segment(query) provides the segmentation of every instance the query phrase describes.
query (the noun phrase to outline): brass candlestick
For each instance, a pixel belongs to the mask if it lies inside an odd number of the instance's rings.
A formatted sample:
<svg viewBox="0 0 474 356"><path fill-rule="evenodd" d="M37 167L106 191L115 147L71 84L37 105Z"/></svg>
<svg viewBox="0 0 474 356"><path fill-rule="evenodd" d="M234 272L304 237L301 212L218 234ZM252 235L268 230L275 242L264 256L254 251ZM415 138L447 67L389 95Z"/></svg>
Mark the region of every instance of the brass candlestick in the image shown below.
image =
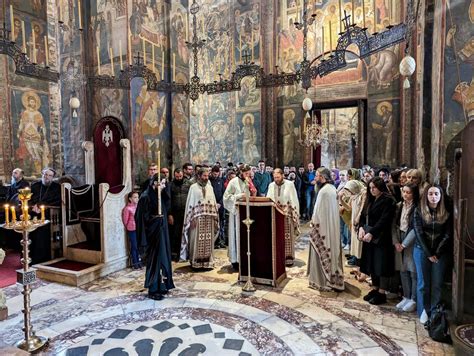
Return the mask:
<svg viewBox="0 0 474 356"><path fill-rule="evenodd" d="M49 223L49 221L43 219L43 214L41 221L35 218L31 221L28 212L28 202L31 198L32 194L29 188L19 190L19 198L22 204L21 208L22 214L19 221L14 220L8 221L0 227L6 228L22 234L23 257L21 261L24 270L17 270L17 282L23 285L24 307L23 311L24 315L24 329L25 338L16 343L16 347L29 352L33 352L43 347L50 339L36 335L31 324L31 308L30 304L31 284L36 281L36 269L30 268L29 247L30 242L28 234L36 229Z"/></svg>
<svg viewBox="0 0 474 356"><path fill-rule="evenodd" d="M245 183L247 184L246 199L246 219L242 221L247 227L247 248L248 270L248 277L247 281L243 287L242 290L246 292L254 292L257 290L256 289L253 285L251 279L251 262L250 258L251 254L250 249L250 228L251 224L255 221L250 219L250 206L249 202L250 192L250 188L249 183Z"/></svg>

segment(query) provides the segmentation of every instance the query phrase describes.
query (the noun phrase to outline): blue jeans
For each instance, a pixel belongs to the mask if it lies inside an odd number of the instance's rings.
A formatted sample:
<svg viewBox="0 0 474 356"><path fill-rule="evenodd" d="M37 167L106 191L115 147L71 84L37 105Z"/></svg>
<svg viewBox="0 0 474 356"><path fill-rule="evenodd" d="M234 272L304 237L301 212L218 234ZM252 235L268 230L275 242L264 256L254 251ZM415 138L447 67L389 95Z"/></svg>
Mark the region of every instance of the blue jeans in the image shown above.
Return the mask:
<svg viewBox="0 0 474 356"><path fill-rule="evenodd" d="M127 231L128 236L128 238L129 236L131 261L132 267L136 267L134 268L140 267L140 262L139 253L137 245L136 231Z"/></svg>
<svg viewBox="0 0 474 356"><path fill-rule="evenodd" d="M340 219L340 233L342 245L343 247L346 245L350 245L351 241L351 234L350 234L348 226L347 226L341 216Z"/></svg>
<svg viewBox="0 0 474 356"><path fill-rule="evenodd" d="M312 189L308 189L305 191L306 207L306 213L309 219L311 219L312 218L314 205L313 204L314 188L310 188Z"/></svg>
<svg viewBox="0 0 474 356"><path fill-rule="evenodd" d="M417 272L417 312L420 317L424 309L429 317L441 301L442 286L444 281L444 276L447 264L447 256L443 255L438 259L438 263L432 263L419 245L415 245L413 255Z"/></svg>

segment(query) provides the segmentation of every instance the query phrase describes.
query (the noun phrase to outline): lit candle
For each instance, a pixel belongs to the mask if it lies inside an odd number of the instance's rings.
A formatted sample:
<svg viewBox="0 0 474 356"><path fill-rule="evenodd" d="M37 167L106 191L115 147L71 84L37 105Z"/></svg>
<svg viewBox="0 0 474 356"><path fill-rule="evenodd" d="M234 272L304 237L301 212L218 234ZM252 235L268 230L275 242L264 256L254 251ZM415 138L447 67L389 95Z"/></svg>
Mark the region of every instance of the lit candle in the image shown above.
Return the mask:
<svg viewBox="0 0 474 356"><path fill-rule="evenodd" d="M10 5L10 12L11 30L11 40L13 43L15 38L14 27L14 18L13 5Z"/></svg>
<svg viewBox="0 0 474 356"><path fill-rule="evenodd" d="M128 53L129 61L129 65L132 65L133 61L132 60L132 53L131 36L132 36L130 30L128 32Z"/></svg>
<svg viewBox="0 0 474 356"><path fill-rule="evenodd" d="M175 81L176 77L176 55L177 54L173 53L173 79L172 77L173 82Z"/></svg>
<svg viewBox="0 0 474 356"><path fill-rule="evenodd" d="M6 204L4 206L5 213L6 225L8 225L10 221L9 220L9 206L10 205Z"/></svg>
<svg viewBox="0 0 474 356"><path fill-rule="evenodd" d="M389 21L391 25L393 19L392 14L393 9L392 4L392 0L389 0Z"/></svg>
<svg viewBox="0 0 474 356"><path fill-rule="evenodd" d="M82 21L81 6L81 2L82 1L78 0L78 15L79 25L79 29L82 29Z"/></svg>
<svg viewBox="0 0 474 356"><path fill-rule="evenodd" d="M246 189L245 193L246 201L246 218L249 219L250 215L250 207L249 203L250 193L250 186L248 178L246 178Z"/></svg>
<svg viewBox="0 0 474 356"><path fill-rule="evenodd" d="M156 44L152 43L152 70L155 74L156 71L155 66L155 45Z"/></svg>
<svg viewBox="0 0 474 356"><path fill-rule="evenodd" d="M120 59L120 70L123 71L123 66L122 51L122 43L120 39L119 43L119 47Z"/></svg>
<svg viewBox="0 0 474 356"><path fill-rule="evenodd" d="M23 20L21 21L22 31L22 36L23 48L23 52L25 55L27 51L26 44L26 37L25 24Z"/></svg>
<svg viewBox="0 0 474 356"><path fill-rule="evenodd" d="M32 43L33 51L32 55L33 63L36 63L36 46L35 35L34 28L32 28Z"/></svg>
<svg viewBox="0 0 474 356"><path fill-rule="evenodd" d="M165 56L164 50L162 49L161 67L161 80L164 80L164 70L165 66L164 62Z"/></svg>
<svg viewBox="0 0 474 356"><path fill-rule="evenodd" d="M10 210L11 208L12 222L15 223L16 221L16 211L14 206L11 206Z"/></svg>
<svg viewBox="0 0 474 356"><path fill-rule="evenodd" d="M45 206L43 205L40 206L41 214L41 222L43 223L45 220Z"/></svg>
<svg viewBox="0 0 474 356"><path fill-rule="evenodd" d="M112 76L115 76L114 69L113 51L113 49L111 46L109 49L109 55L111 63L111 70Z"/></svg>
<svg viewBox="0 0 474 356"><path fill-rule="evenodd" d="M48 40L47 36L44 36L45 52L45 61L46 67L49 67L49 51Z"/></svg>
<svg viewBox="0 0 474 356"><path fill-rule="evenodd" d="M158 175L159 180L158 178L159 182L160 180L160 174L161 166L160 162L161 164L160 150L158 150L157 155L157 159Z"/></svg>
<svg viewBox="0 0 474 356"><path fill-rule="evenodd" d="M146 45L145 40L146 39L142 38L142 43L143 59L143 64L146 68Z"/></svg>
<svg viewBox="0 0 474 356"><path fill-rule="evenodd" d="M101 67L100 60L100 46L101 45L97 46L97 59L98 65L97 63L98 69L98 75L101 75L100 65Z"/></svg>
<svg viewBox="0 0 474 356"><path fill-rule="evenodd" d="M252 28L251 35L251 60L254 61L254 32Z"/></svg>
<svg viewBox="0 0 474 356"><path fill-rule="evenodd" d="M365 0L362 0L362 4L363 18L363 27L366 28L365 10Z"/></svg>

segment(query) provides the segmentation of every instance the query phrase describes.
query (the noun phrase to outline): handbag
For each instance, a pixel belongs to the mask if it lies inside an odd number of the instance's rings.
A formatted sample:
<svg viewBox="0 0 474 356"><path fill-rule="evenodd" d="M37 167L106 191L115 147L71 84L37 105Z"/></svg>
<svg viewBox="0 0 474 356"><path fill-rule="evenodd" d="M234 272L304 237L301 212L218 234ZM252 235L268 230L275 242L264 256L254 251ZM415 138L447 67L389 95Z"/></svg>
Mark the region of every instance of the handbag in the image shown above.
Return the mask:
<svg viewBox="0 0 474 356"><path fill-rule="evenodd" d="M435 310L432 314L426 326L430 337L434 340L439 342L451 344L452 342L449 329L449 325L446 314L445 308L443 304L438 304Z"/></svg>

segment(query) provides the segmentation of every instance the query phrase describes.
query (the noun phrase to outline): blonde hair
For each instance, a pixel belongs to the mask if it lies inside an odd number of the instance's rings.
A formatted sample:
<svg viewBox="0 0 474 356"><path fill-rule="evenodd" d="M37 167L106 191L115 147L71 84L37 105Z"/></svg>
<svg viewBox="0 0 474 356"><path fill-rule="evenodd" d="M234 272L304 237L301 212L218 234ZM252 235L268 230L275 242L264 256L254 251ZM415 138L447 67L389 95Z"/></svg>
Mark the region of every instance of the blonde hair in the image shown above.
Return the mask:
<svg viewBox="0 0 474 356"><path fill-rule="evenodd" d="M437 188L440 192L440 200L437 205L436 209L434 211L434 220L439 223L444 223L448 219L449 215L448 211L446 210L445 203L445 194L443 190L439 185L435 184L431 184L426 186L421 196L420 207L421 214L423 219L425 223L432 223L432 216L428 202L428 192L430 188Z"/></svg>
<svg viewBox="0 0 474 356"><path fill-rule="evenodd" d="M407 177L409 176L416 177L418 180L418 185L421 185L423 181L423 177L422 172L418 169L411 169L406 172Z"/></svg>

